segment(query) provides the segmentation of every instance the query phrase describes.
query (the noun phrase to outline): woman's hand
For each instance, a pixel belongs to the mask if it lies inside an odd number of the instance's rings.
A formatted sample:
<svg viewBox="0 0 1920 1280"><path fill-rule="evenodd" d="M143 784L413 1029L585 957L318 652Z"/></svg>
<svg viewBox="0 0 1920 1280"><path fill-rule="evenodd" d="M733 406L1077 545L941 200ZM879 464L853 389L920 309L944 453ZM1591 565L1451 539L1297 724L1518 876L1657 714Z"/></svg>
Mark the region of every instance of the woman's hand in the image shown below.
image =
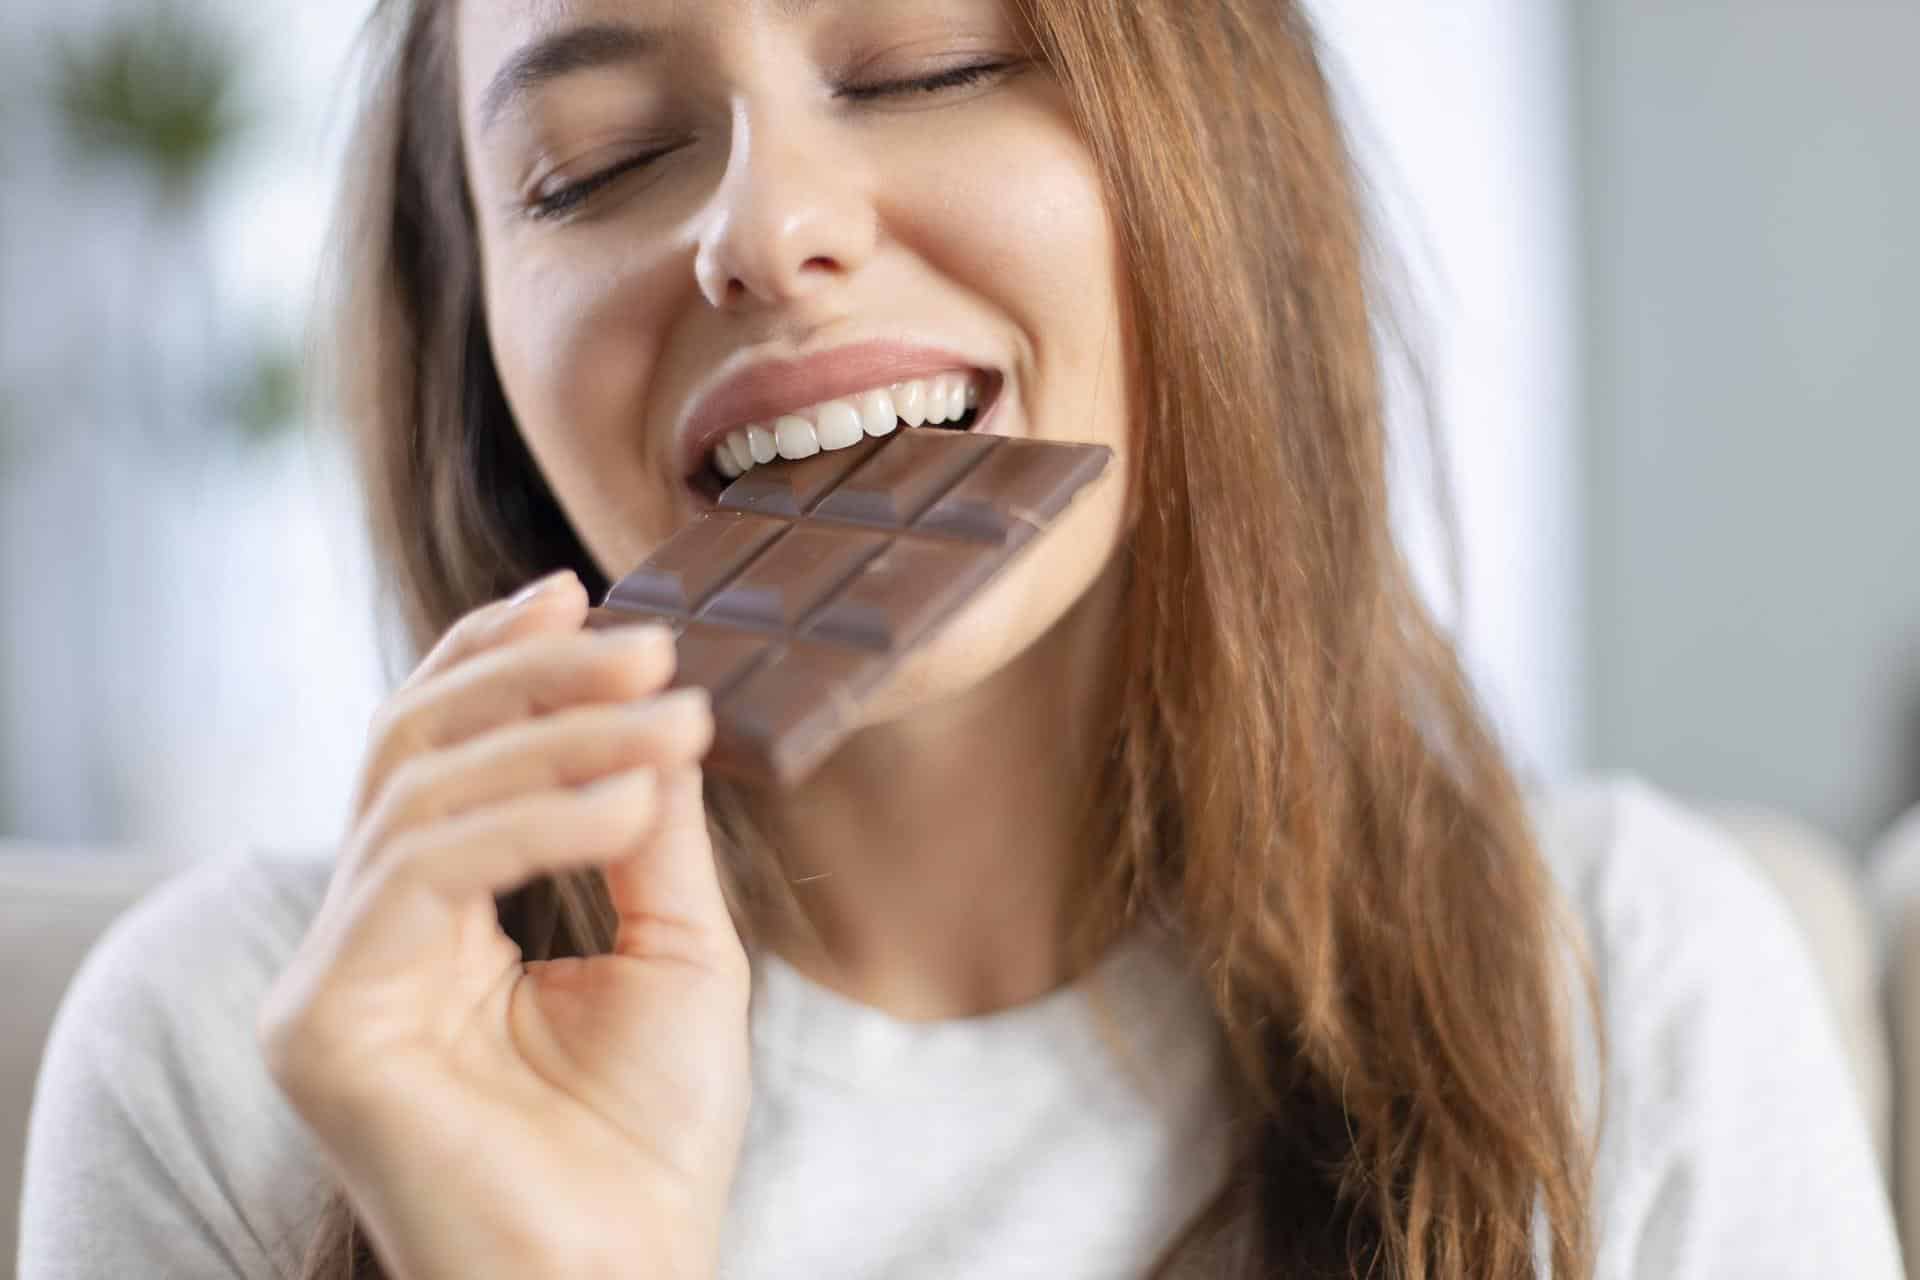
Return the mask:
<svg viewBox="0 0 1920 1280"><path fill-rule="evenodd" d="M698 771L714 730L703 691L662 693L674 665L672 638L664 629L584 632L586 593L570 572L462 618L376 716L348 835L320 912L261 1010L257 1035L274 1079L317 1136L385 1264L396 1277L634 1275L711 1277L749 1099L747 1036L748 963L719 889ZM620 922L612 954L529 964L498 926L493 896L546 873L603 865Z"/></svg>

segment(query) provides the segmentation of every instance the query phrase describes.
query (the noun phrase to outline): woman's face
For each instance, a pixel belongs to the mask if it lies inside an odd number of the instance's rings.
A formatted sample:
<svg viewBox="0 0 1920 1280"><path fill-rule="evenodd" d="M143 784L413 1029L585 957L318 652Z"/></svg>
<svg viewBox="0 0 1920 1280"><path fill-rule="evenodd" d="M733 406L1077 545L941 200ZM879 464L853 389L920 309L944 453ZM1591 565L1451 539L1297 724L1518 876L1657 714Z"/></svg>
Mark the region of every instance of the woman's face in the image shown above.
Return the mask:
<svg viewBox="0 0 1920 1280"><path fill-rule="evenodd" d="M848 407L868 425L969 386L980 401L971 428L1008 436L1107 443L1118 456L1108 478L913 663L910 685L920 697L956 692L982 680L1059 622L1112 562L1123 524L1128 423L1114 236L1097 175L1056 82L1027 52L1001 0L461 0L457 26L461 121L483 256L485 304L497 369L522 433L584 543L610 577L621 577L712 497L733 448L748 460L846 440Z"/></svg>

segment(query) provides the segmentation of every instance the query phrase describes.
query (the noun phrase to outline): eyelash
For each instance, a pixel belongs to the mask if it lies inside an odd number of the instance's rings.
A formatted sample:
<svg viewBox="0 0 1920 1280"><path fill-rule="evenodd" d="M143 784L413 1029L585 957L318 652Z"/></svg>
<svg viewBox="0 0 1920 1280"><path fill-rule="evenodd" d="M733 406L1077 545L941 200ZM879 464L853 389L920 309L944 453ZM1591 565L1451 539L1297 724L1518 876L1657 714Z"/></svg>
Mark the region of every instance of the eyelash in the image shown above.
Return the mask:
<svg viewBox="0 0 1920 1280"><path fill-rule="evenodd" d="M665 157L678 148L668 147L636 155L527 203L526 214L535 221L559 221L574 213L602 188ZM1016 64L1006 61L991 61L960 66L926 77L842 88L836 96L862 103L888 98L931 94L969 86L1012 70Z"/></svg>
<svg viewBox="0 0 1920 1280"><path fill-rule="evenodd" d="M861 102L892 96L910 96L969 86L1011 69L1014 64L1006 61L986 61L957 67L931 76L862 86L852 86L841 89L838 96Z"/></svg>

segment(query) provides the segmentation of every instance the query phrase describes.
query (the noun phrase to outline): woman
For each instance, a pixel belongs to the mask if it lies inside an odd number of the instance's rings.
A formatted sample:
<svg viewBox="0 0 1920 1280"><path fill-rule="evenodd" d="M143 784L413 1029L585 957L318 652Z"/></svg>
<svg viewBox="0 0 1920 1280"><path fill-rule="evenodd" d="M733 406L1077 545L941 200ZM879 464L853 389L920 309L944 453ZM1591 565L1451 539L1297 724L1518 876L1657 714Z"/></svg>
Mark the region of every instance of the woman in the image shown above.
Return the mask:
<svg viewBox="0 0 1920 1280"><path fill-rule="evenodd" d="M1388 535L1378 368L1354 180L1303 15L1279 1L935 0L665 3L384 0L374 21L384 55L353 155L342 316L345 385L377 544L424 659L376 720L349 833L322 893L281 892L272 936L198 954L164 997L130 998L135 954L286 869L208 873L123 927L79 987L70 1019L149 1046L219 1043L256 1004L267 1069L193 1064L230 1085L175 1144L97 1073L39 1124L80 1154L40 1152L28 1217L28 1276L87 1274L82 1230L123 1233L115 1255L240 1276L297 1256L303 1276L1487 1276L1897 1275L1888 1211L1811 975L1779 905L1706 833L1634 789L1591 790L1528 813ZM738 469L825 447L849 406L869 433L926 418L973 430L1109 444L1118 471L919 656L821 772L786 794L701 777L713 721L704 694L666 692L675 658L664 632L584 633L585 609ZM52 1205L142 1133L149 1151L201 1150L66 1228ZM178 1003L216 971L240 994L194 1019Z"/></svg>

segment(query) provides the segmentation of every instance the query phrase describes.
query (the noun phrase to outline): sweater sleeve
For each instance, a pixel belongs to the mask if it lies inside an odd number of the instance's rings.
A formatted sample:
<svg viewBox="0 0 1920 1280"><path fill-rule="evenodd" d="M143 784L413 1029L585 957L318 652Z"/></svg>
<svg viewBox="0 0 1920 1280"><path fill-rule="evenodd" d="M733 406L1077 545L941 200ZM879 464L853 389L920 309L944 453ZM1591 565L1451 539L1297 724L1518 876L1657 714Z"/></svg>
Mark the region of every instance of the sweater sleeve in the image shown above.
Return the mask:
<svg viewBox="0 0 1920 1280"><path fill-rule="evenodd" d="M298 940L324 885L325 863L256 857L198 866L155 891L106 930L76 974L56 1016L43 1057L29 1127L21 1207L20 1280L91 1280L131 1276L256 1279L294 1275L327 1189L326 1168L302 1123L278 1093L256 1051L254 1013Z"/></svg>
<svg viewBox="0 0 1920 1280"><path fill-rule="evenodd" d="M1789 908L1763 874L1730 839L1642 786L1626 783L1586 789L1555 810L1546 839L1564 850L1571 889L1586 917L1601 989L1607 1056L1595 1205L1600 1280L1669 1280L1762 1276L1784 1280L1899 1280L1903 1273L1890 1204L1825 992Z"/></svg>

